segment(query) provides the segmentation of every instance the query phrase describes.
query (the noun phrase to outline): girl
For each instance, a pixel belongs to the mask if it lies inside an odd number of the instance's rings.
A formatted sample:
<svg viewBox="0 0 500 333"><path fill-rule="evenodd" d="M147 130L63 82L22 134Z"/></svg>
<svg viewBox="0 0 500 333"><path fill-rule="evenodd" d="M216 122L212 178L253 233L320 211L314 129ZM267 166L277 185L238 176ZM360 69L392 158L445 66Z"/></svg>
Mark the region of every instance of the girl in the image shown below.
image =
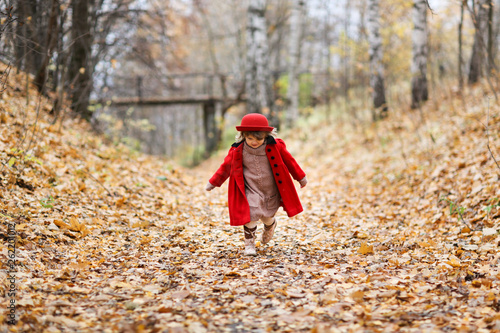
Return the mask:
<svg viewBox="0 0 500 333"><path fill-rule="evenodd" d="M260 219L264 224L264 230L261 243L266 244L272 239L277 223L274 216L281 205L290 217L299 214L303 209L290 175L304 187L307 183L306 175L286 148L284 141L277 138L275 129L269 126L267 118L260 114L252 113L246 115L242 118L241 125L235 127L239 132L237 139L230 149L222 164L217 171L210 179L206 187L207 192L221 186L229 176L228 202L230 219L230 225L237 226L244 225L245 249L245 255L256 255L255 244L257 223Z"/></svg>

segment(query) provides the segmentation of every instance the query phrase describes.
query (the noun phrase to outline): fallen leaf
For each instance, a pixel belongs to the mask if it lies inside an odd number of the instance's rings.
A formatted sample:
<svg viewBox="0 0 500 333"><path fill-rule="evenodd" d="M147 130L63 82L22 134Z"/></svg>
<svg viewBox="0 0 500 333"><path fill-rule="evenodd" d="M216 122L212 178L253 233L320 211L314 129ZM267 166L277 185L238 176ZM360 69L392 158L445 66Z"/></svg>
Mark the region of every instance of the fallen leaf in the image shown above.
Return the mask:
<svg viewBox="0 0 500 333"><path fill-rule="evenodd" d="M359 253L363 255L369 254L373 254L374 253L373 249L373 245L368 245L368 243L367 242L363 242L358 250L358 254Z"/></svg>

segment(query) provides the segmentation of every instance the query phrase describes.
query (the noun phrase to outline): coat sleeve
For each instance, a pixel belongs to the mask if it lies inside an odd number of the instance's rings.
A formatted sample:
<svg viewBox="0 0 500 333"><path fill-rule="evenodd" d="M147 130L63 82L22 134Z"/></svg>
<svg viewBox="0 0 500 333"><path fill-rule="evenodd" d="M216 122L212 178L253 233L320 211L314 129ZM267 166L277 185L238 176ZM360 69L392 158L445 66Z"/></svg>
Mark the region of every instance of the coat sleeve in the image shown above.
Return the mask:
<svg viewBox="0 0 500 333"><path fill-rule="evenodd" d="M306 175L294 158L286 148L286 145L284 141L280 139L276 140L280 143L280 153L283 160L290 173L295 180L298 181L302 180Z"/></svg>
<svg viewBox="0 0 500 333"><path fill-rule="evenodd" d="M227 179L230 175L233 156L233 151L231 148L221 165L214 175L210 178L209 183L217 187L220 187Z"/></svg>

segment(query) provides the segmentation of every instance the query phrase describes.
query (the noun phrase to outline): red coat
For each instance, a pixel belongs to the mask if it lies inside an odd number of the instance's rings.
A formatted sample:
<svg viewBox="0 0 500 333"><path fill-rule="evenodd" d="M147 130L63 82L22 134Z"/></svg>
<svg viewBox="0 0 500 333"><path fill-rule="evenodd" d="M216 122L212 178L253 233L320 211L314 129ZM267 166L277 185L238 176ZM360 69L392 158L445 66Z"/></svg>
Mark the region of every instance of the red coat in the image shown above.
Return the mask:
<svg viewBox="0 0 500 333"><path fill-rule="evenodd" d="M245 191L242 160L243 142L233 144L223 162L215 174L210 178L209 182L216 187L220 187L229 176L228 202L230 219L230 225L236 226L243 225L250 222L250 210ZM274 138L270 135L267 139L266 154L271 165L276 183L282 200L281 204L289 217L299 214L303 209L290 174L295 180L300 181L306 176L304 172L290 153L286 150L286 146L283 140Z"/></svg>

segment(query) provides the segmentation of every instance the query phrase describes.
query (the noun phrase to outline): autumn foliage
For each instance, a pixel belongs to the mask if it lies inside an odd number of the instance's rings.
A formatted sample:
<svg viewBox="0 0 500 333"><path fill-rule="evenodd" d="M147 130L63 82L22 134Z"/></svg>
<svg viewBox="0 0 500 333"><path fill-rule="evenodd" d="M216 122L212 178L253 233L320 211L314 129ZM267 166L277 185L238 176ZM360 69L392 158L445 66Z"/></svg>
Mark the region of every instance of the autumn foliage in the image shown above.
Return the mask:
<svg viewBox="0 0 500 333"><path fill-rule="evenodd" d="M467 92L463 100L451 94L436 96L419 110L394 109L387 119L377 123L353 125L339 117L333 126L314 120L306 121L286 137L287 146L308 173L309 186L299 191L305 212L289 220L281 210L275 239L265 246L258 244L256 257L243 257L243 231L228 224L226 188L207 193L203 190L208 178L221 161L221 154L193 170L184 169L167 160L134 152L123 146L115 146L91 131L87 123L68 118L53 125L48 100L36 97L33 86L28 93L13 73L10 88L3 92L0 108L0 199L1 236L6 238L7 224L15 222L17 238L16 310L19 322L8 329L21 332L103 332L248 332L252 331L319 332L459 331L468 332L500 331L498 249L500 240L499 179L500 171L492 157L500 158L499 109L494 97L485 96L479 86ZM7 247L2 242L1 304L8 304L6 273ZM0 314L1 330L8 330L6 315Z"/></svg>

